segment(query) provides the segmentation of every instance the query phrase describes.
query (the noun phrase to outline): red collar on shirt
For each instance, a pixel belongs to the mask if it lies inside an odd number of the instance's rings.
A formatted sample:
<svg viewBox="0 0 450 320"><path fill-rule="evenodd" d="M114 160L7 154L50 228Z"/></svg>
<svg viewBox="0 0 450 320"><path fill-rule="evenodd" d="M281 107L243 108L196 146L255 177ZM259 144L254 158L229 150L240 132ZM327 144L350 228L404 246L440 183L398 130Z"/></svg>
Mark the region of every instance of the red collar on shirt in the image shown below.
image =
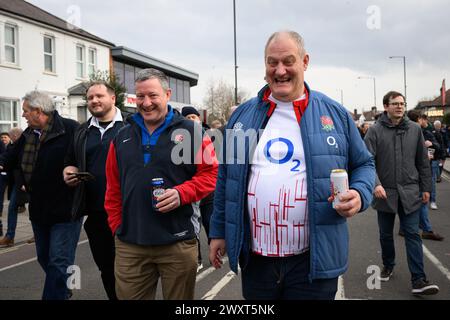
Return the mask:
<svg viewBox="0 0 450 320"><path fill-rule="evenodd" d="M309 99L309 93L305 85L305 99L294 101L293 104L294 109L298 123L300 124L302 116L304 113L308 105ZM270 117L273 113L276 107L276 103L268 99L270 98L271 92L270 88L268 88L265 92L263 98L263 102L267 102L270 104L269 108L267 112L267 116Z"/></svg>

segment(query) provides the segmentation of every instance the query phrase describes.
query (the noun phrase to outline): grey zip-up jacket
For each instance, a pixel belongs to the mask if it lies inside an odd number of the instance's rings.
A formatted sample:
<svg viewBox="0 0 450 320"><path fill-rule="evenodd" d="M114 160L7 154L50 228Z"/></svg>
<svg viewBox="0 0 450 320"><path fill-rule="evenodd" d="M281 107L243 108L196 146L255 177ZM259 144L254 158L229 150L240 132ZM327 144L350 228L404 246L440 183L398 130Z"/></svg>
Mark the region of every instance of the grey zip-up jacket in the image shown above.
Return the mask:
<svg viewBox="0 0 450 320"><path fill-rule="evenodd" d="M373 198L372 207L376 210L393 213L398 213L398 201L400 200L406 214L411 213L419 209L422 203L421 192L431 192L431 170L421 128L418 124L411 121L406 117L397 125L393 125L385 111L379 119L368 131L364 139L369 151L374 155L377 175L376 180L376 186L382 185L385 190L387 195L387 199L381 199Z"/></svg>

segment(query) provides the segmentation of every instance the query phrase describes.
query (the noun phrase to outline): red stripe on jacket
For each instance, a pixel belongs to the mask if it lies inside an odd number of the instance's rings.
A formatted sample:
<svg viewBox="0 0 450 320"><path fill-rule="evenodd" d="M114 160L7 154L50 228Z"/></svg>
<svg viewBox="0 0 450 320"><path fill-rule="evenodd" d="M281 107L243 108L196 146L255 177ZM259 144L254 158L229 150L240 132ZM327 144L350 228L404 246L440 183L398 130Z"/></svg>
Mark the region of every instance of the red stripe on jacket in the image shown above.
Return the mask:
<svg viewBox="0 0 450 320"><path fill-rule="evenodd" d="M218 170L218 161L215 154L214 146L209 136L205 135L202 141L202 147L197 154L195 160L197 170L193 178L173 188L179 192L181 205L184 205L201 200L215 190Z"/></svg>
<svg viewBox="0 0 450 320"><path fill-rule="evenodd" d="M114 144L111 142L106 162L106 178L107 180L104 206L106 211L108 215L108 223L114 235L117 229L121 225L122 221L122 200L121 193L120 180L117 161L116 152Z"/></svg>
<svg viewBox="0 0 450 320"><path fill-rule="evenodd" d="M308 105L309 101L309 93L306 87L306 85L304 91L305 97L306 98L301 100L295 101L293 102L293 106L298 123L300 124L302 116L304 113ZM276 107L275 103L269 99L271 92L270 88L268 88L264 93L263 97L263 101L267 102L270 104L267 112L267 116L270 118L274 111Z"/></svg>

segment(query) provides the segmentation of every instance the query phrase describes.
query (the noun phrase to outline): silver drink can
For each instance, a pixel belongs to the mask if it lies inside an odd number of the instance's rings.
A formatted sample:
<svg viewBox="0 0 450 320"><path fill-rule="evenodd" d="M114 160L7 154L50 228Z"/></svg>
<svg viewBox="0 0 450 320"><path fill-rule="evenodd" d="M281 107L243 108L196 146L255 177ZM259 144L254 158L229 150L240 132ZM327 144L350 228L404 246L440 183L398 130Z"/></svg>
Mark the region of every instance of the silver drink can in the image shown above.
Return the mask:
<svg viewBox="0 0 450 320"><path fill-rule="evenodd" d="M330 180L331 184L331 188L333 199L332 207L335 208L335 204L336 205L340 202L338 198L339 198L340 194L342 194L348 191L349 190L348 175L345 169L335 169L331 171Z"/></svg>
<svg viewBox="0 0 450 320"><path fill-rule="evenodd" d="M158 204L157 198L162 195L164 194L165 190L164 186L164 182L163 178L153 178L152 181L152 204L154 211L160 211L156 208L157 202Z"/></svg>

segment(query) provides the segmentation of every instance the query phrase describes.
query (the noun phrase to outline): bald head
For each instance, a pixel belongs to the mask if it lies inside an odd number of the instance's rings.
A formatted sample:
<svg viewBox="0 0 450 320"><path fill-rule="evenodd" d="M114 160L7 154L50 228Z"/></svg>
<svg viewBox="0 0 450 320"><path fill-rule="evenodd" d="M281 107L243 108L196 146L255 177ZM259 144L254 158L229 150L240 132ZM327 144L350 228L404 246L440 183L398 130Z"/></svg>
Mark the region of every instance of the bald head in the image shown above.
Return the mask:
<svg viewBox="0 0 450 320"><path fill-rule="evenodd" d="M279 31L272 34L269 38L266 44L265 49L265 57L267 57L267 50L270 44L275 41L279 39L285 39L287 38L293 40L297 47L298 48L299 56L302 57L305 55L304 41L302 37L296 32L294 31L287 30L285 31Z"/></svg>

